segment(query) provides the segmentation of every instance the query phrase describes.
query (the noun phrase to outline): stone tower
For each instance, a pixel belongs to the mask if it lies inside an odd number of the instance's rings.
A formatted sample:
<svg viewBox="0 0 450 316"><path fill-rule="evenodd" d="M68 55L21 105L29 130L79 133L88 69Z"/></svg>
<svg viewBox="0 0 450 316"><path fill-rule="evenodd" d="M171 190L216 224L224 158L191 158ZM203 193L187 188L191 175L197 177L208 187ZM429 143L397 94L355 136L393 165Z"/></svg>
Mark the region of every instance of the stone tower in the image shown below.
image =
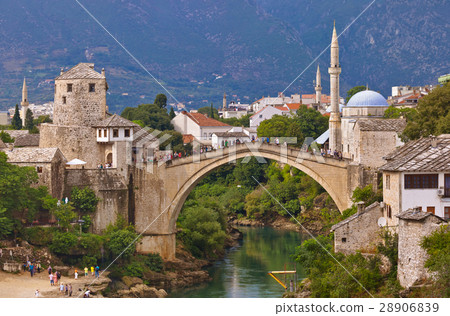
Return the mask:
<svg viewBox="0 0 450 316"><path fill-rule="evenodd" d="M22 125L25 126L26 114L27 111L29 106L27 90L26 81L25 77L23 82L22 97L21 105L22 115Z"/></svg>
<svg viewBox="0 0 450 316"><path fill-rule="evenodd" d="M330 88L331 106L331 110L329 124L330 135L329 138L329 148L333 151L335 150L340 151L342 150L341 145L341 118L339 108L339 76L341 72L341 68L339 62L339 50L338 39L336 29L334 24L332 37L331 48L331 63L328 71L330 75Z"/></svg>
<svg viewBox="0 0 450 316"><path fill-rule="evenodd" d="M105 76L104 69L100 74L94 70L94 64L86 63L80 63L66 72L61 71L61 74L55 80L54 109L54 113L53 120L55 125L70 126L84 126L89 127L94 125L105 118L107 109L106 102L106 94L108 87Z"/></svg>
<svg viewBox="0 0 450 316"><path fill-rule="evenodd" d="M226 94L224 91L223 100L223 111L226 111L227 109L227 107Z"/></svg>
<svg viewBox="0 0 450 316"><path fill-rule="evenodd" d="M317 66L316 81L315 89L316 93L316 103L320 105L321 101L321 93L322 89L321 82L321 77L319 65Z"/></svg>

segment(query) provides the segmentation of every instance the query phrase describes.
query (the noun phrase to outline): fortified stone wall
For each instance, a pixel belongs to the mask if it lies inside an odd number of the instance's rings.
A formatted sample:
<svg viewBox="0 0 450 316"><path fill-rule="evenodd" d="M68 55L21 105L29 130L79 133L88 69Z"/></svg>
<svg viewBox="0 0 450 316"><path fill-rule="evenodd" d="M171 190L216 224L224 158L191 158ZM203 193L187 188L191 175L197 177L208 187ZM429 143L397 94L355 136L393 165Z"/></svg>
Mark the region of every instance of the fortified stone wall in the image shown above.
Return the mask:
<svg viewBox="0 0 450 316"><path fill-rule="evenodd" d="M374 253L376 246L381 240L380 235L380 228L377 222L379 218L383 215L382 209L377 201L376 203L353 215L345 220L332 227L332 230L335 232L334 237L335 251L347 254L354 253L357 251L368 253Z"/></svg>
<svg viewBox="0 0 450 316"><path fill-rule="evenodd" d="M40 148L54 147L58 147L62 152L68 161L77 158L87 162L88 163L84 166L89 169L94 168L104 160L102 146L97 145L95 132L94 128L81 126L61 126L50 124L44 124L41 126L40 137Z"/></svg>
<svg viewBox="0 0 450 316"><path fill-rule="evenodd" d="M377 168L381 166L387 162L382 158L384 157L395 149L398 145L397 136L397 132L393 131L360 131L359 135L359 139L355 145L357 145L359 149L359 162L364 165L374 167L372 168Z"/></svg>
<svg viewBox="0 0 450 316"><path fill-rule="evenodd" d="M100 233L111 223L115 223L119 214L128 221L128 189L125 178L118 173L116 169L74 169L66 171L64 196L70 197L71 190L76 186L81 188L88 186L93 189L100 200L98 204L97 209L93 217L93 224L92 228L94 233Z"/></svg>
<svg viewBox="0 0 450 316"><path fill-rule="evenodd" d="M430 275L424 266L425 262L428 258L428 254L426 252L420 245L423 237L428 235L439 228L443 221L434 216L429 216L420 221L412 220L399 219L398 236L399 234L398 253L398 279L401 286L408 288L415 284L427 279L431 276Z"/></svg>

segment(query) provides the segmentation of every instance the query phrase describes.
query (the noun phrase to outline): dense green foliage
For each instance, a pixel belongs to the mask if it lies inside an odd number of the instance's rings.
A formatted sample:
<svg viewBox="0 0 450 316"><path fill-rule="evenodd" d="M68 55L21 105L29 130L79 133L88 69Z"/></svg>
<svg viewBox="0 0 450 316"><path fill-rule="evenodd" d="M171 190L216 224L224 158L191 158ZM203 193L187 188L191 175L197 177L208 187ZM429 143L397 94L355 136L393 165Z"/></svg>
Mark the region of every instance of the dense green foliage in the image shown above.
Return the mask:
<svg viewBox="0 0 450 316"><path fill-rule="evenodd" d="M173 127L169 120L171 120L168 113L166 109L159 106L155 104L140 104L137 108L133 107L126 107L121 114L121 116L129 120L134 121L142 121L144 125L149 127L153 129L162 130L173 130Z"/></svg>
<svg viewBox="0 0 450 316"><path fill-rule="evenodd" d="M32 222L40 210L49 210L51 198L48 193L47 188L42 186L38 187L33 186L38 181L38 176L35 169L31 167L21 167L7 163L7 157L5 153L0 152L0 209L5 210L4 215L10 220L16 219L21 223Z"/></svg>
<svg viewBox="0 0 450 316"><path fill-rule="evenodd" d="M450 262L450 225L444 225L438 230L434 231L431 235L427 236L422 240L421 245L427 252L429 256L425 264L425 267L434 274L435 281L433 293L434 293L433 297L450 297L450 268L449 270Z"/></svg>
<svg viewBox="0 0 450 316"><path fill-rule="evenodd" d="M386 118L400 118L402 117L407 119L408 120L412 120L416 112L415 108L398 107L392 105L388 107L389 108L385 111L384 116Z"/></svg>
<svg viewBox="0 0 450 316"><path fill-rule="evenodd" d="M271 119L262 121L257 130L258 137L296 137L297 139L296 144L291 144L295 146L301 146L307 137L316 138L328 129L328 118L322 115L319 111L309 108L305 105L303 105L297 110L296 114L291 117L283 115L274 115ZM280 139L280 143L283 143L283 139Z"/></svg>
<svg viewBox="0 0 450 316"><path fill-rule="evenodd" d="M352 96L359 92L366 90L366 86L356 86L347 91L347 96L345 102L348 103Z"/></svg>
<svg viewBox="0 0 450 316"><path fill-rule="evenodd" d="M362 188L358 187L353 191L352 196L352 201L355 203L360 202L364 202L366 206L368 206L375 202L381 202L383 198L383 194L382 190L377 190L379 191L375 192L374 193L372 185L367 185L366 187Z"/></svg>
<svg viewBox="0 0 450 316"><path fill-rule="evenodd" d="M206 115L211 118L218 119L219 117L218 110L215 108L211 106L204 106L206 107L202 107L197 110L199 114L200 113Z"/></svg>
<svg viewBox="0 0 450 316"><path fill-rule="evenodd" d="M450 133L450 85L448 82L446 85L435 88L426 96L420 99L415 111L411 113L410 118L402 135L405 140L412 140L431 135L435 135L436 136L442 134Z"/></svg>
<svg viewBox="0 0 450 316"><path fill-rule="evenodd" d="M249 127L250 125L250 118L251 114L247 114L238 119L239 118L221 118L218 120L232 126L238 126Z"/></svg>
<svg viewBox="0 0 450 316"><path fill-rule="evenodd" d="M88 187L85 187L81 189L77 187L74 187L71 192L71 200L74 206L79 212L83 213L93 213L96 209L99 199L96 195L94 191Z"/></svg>
<svg viewBox="0 0 450 316"><path fill-rule="evenodd" d="M49 115L41 115L36 119L34 119L34 125L39 125L43 123L51 123L53 122Z"/></svg>
<svg viewBox="0 0 450 316"><path fill-rule="evenodd" d="M332 237L318 236L317 241L313 239L309 239L305 241L296 249L295 260L302 264L311 283L311 297L368 297L366 289L370 292L378 290L382 283L382 276L379 268L380 264L380 260L376 257L366 258L359 253L346 256L340 253L334 253L332 249ZM359 281L362 285L358 284L355 279Z"/></svg>
<svg viewBox="0 0 450 316"><path fill-rule="evenodd" d="M0 209L0 238L1 238L5 237L11 233L13 228L13 223L11 219L3 215L6 213L6 209L2 208L4 209Z"/></svg>
<svg viewBox="0 0 450 316"><path fill-rule="evenodd" d="M20 117L20 114L18 104L16 104L15 108L15 112L11 123L13 127L15 130L19 130L22 129L22 121Z"/></svg>
<svg viewBox="0 0 450 316"><path fill-rule="evenodd" d="M0 139L5 143L13 143L15 139L14 138L10 136L10 134L2 130L1 132L0 130Z"/></svg>

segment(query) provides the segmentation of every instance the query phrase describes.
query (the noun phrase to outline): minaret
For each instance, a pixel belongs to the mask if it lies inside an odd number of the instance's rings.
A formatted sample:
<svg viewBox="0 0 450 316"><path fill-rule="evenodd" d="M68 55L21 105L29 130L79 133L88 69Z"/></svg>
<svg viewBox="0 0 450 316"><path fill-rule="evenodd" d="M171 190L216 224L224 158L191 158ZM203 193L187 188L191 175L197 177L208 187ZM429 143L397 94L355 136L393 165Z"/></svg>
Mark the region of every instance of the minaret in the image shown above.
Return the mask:
<svg viewBox="0 0 450 316"><path fill-rule="evenodd" d="M226 98L226 94L224 91L223 100L223 109L221 110L226 111L227 109L227 103Z"/></svg>
<svg viewBox="0 0 450 316"><path fill-rule="evenodd" d="M322 89L321 82L321 77L319 65L317 66L316 81L315 89L316 93L316 103L320 105L321 101L321 93Z"/></svg>
<svg viewBox="0 0 450 316"><path fill-rule="evenodd" d="M22 125L25 126L26 114L29 105L27 92L26 79L24 78L22 93L22 100L21 104L22 114Z"/></svg>
<svg viewBox="0 0 450 316"><path fill-rule="evenodd" d="M330 75L330 87L331 107L331 111L329 123L330 136L329 137L329 147L333 153L334 150L340 151L342 150L341 145L341 118L339 108L339 76L341 72L341 68L339 62L339 50L338 39L336 29L334 24L331 46L331 63L328 71Z"/></svg>

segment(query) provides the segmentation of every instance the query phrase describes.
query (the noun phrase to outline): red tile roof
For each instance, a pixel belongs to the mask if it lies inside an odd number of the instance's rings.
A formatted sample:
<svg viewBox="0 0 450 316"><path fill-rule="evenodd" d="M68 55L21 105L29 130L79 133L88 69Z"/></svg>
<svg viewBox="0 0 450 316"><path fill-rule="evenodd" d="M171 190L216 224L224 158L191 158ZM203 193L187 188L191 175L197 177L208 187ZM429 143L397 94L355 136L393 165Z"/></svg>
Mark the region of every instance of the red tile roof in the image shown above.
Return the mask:
<svg viewBox="0 0 450 316"><path fill-rule="evenodd" d="M185 111L181 112L187 116L198 125L207 127L214 126L230 126L230 125L208 117L200 113L189 113Z"/></svg>
<svg viewBox="0 0 450 316"><path fill-rule="evenodd" d="M192 143L194 140L194 136L191 134L184 134L182 135L183 137L183 144Z"/></svg>
<svg viewBox="0 0 450 316"><path fill-rule="evenodd" d="M301 103L287 103L286 106L290 109L288 110L293 110L295 111L299 109L301 105Z"/></svg>

